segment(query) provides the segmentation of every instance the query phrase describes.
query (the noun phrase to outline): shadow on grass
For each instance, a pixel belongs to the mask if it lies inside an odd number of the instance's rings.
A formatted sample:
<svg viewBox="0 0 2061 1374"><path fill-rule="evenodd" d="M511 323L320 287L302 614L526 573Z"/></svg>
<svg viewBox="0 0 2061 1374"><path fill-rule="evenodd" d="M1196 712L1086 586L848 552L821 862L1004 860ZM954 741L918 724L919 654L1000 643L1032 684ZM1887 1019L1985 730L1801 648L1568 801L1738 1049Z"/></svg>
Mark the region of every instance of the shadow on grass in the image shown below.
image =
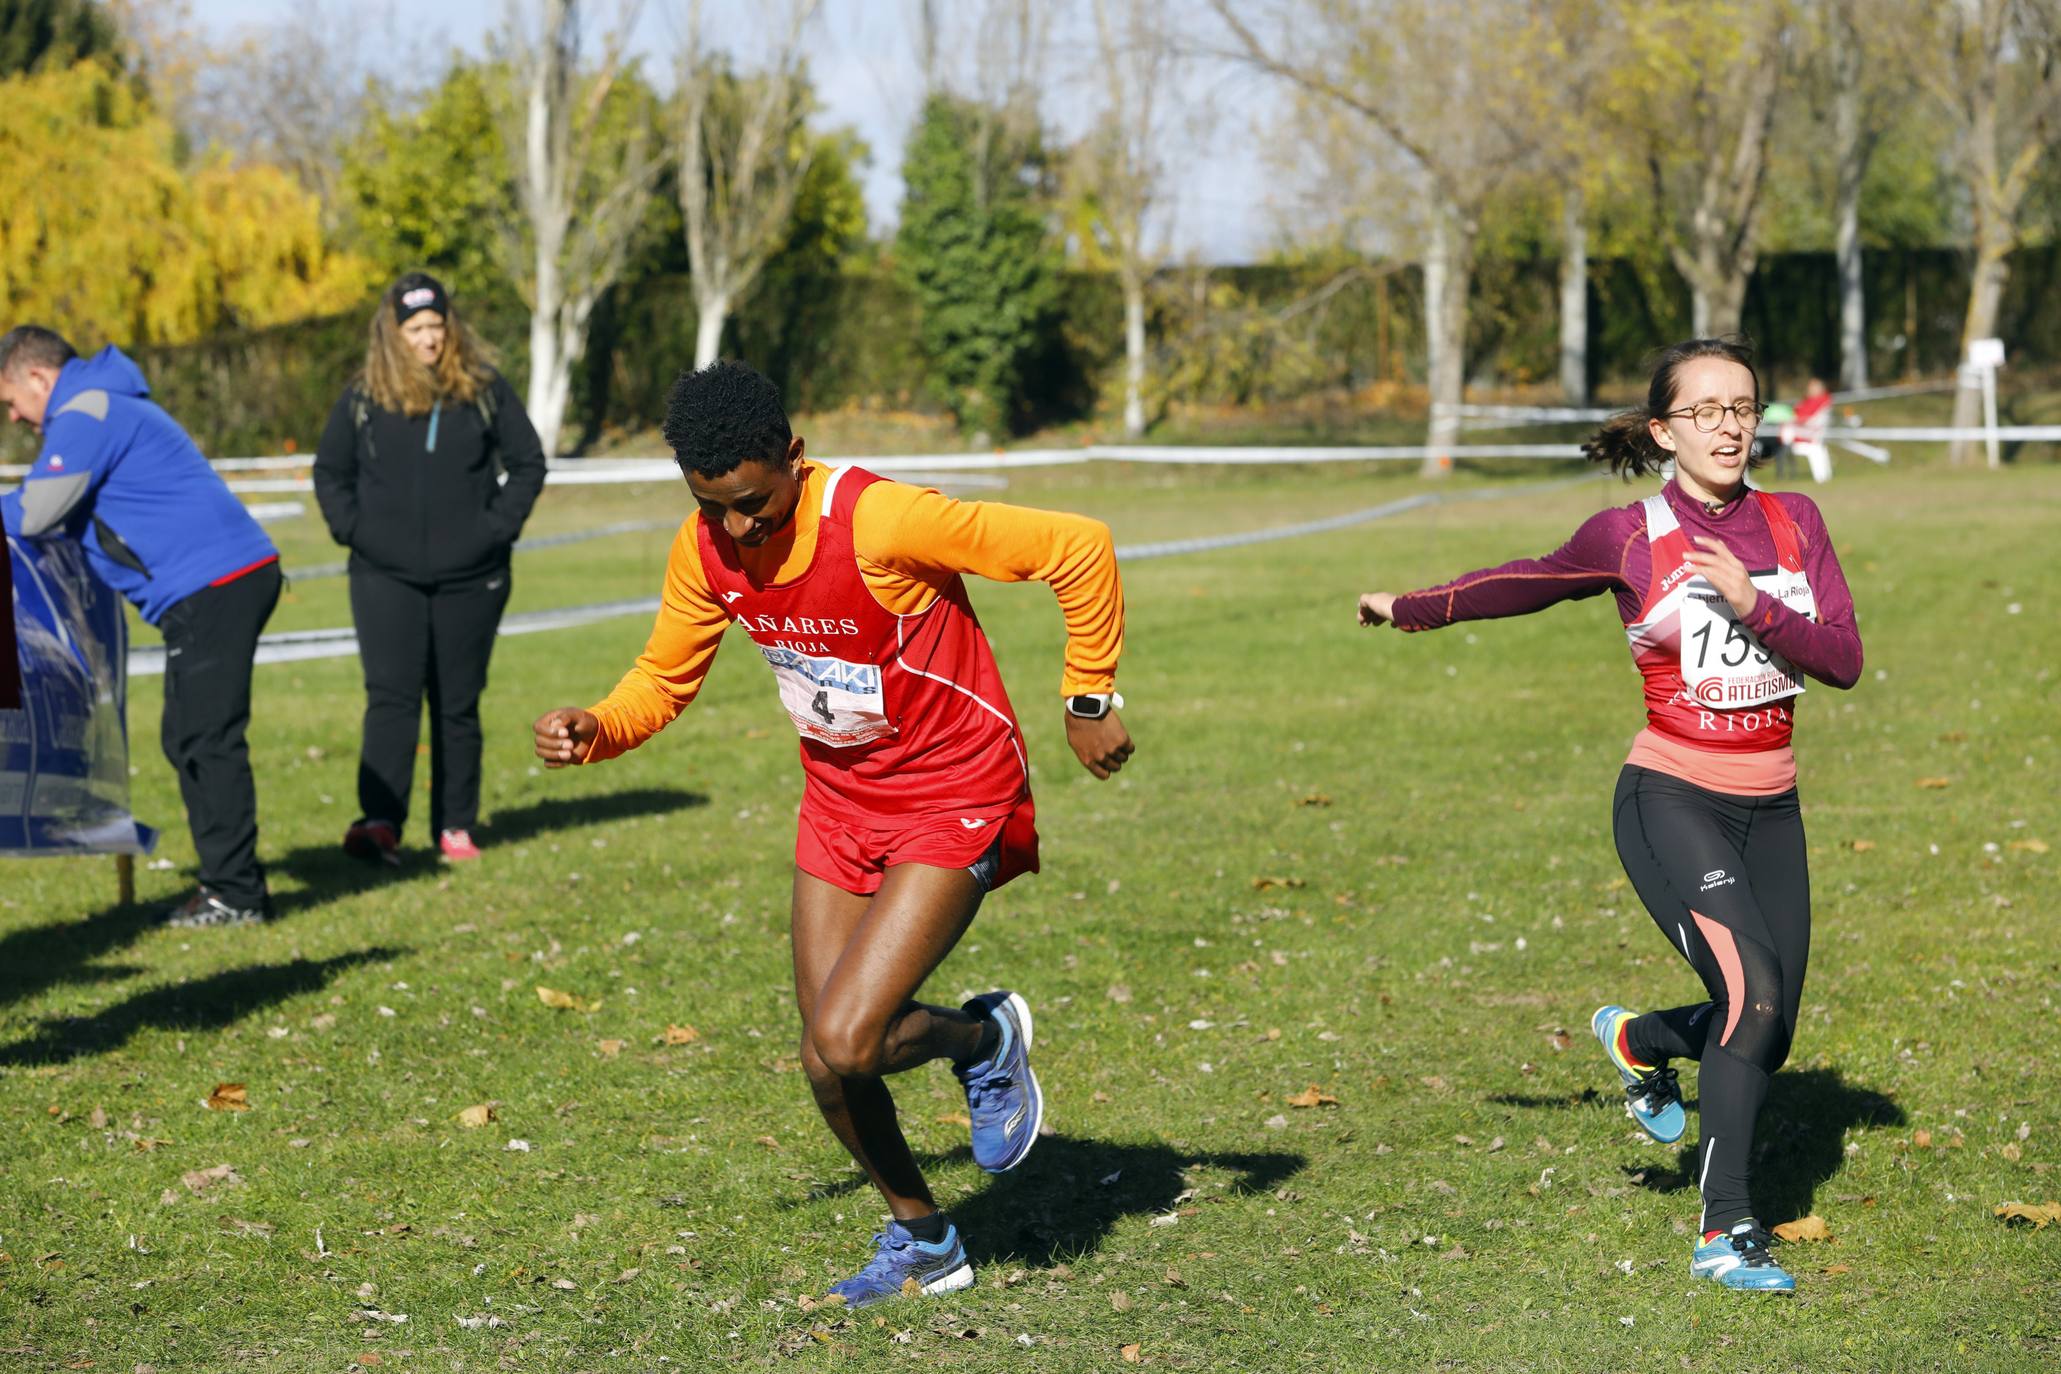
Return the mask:
<svg viewBox="0 0 2061 1374"><path fill-rule="evenodd" d="M148 905L109 906L81 920L65 919L11 932L0 940L0 1007L24 1000L60 984L83 984L116 981L143 971L132 965L94 965L92 961L126 947L155 926L158 912Z"/></svg>
<svg viewBox="0 0 2061 1374"><path fill-rule="evenodd" d="M1845 1132L1855 1126L1901 1126L1906 1114L1890 1098L1871 1089L1847 1083L1835 1068L1782 1069L1771 1077L1768 1095L1760 1116L1752 1172L1753 1200L1765 1223L1771 1225L1811 1214L1817 1189L1836 1174L1844 1163ZM1681 1150L1673 1169L1626 1167L1627 1177L1644 1188L1661 1193L1692 1189L1696 1147L1693 1142Z"/></svg>
<svg viewBox="0 0 2061 1374"><path fill-rule="evenodd" d="M361 964L390 960L409 951L377 946L323 960L296 959L287 963L250 965L193 981L148 990L88 1017L48 1017L30 1037L0 1048L0 1066L26 1066L58 1064L117 1049L144 1029L173 1029L200 1032L221 1028L249 1014L292 997L321 990L339 973Z"/></svg>
<svg viewBox="0 0 2061 1374"><path fill-rule="evenodd" d="M670 788L635 788L592 796L551 798L495 812L476 835L491 860L493 851L553 833L635 817L664 814L704 806L708 799L702 793ZM299 881L301 889L274 895L274 914L281 917L392 882L418 879L442 871L436 850L418 842L401 850L397 866L356 859L342 852L340 834L336 843L301 846L267 862L269 868Z"/></svg>
<svg viewBox="0 0 2061 1374"><path fill-rule="evenodd" d="M1199 1202L1215 1196L1270 1193L1307 1166L1306 1156L1289 1152L1231 1153L1179 1150L1157 1144L1121 1144L1054 1135L1041 1140L1020 1168L997 1176L977 1192L945 1204L975 1264L1005 1262L1045 1268L1096 1250L1123 1216L1163 1214L1174 1209L1200 1180L1188 1176L1226 1170L1235 1175L1220 1195L1213 1187L1198 1194ZM871 1185L859 1176L813 1190L811 1201L867 1190ZM968 1148L918 1157L925 1169L971 1157Z"/></svg>

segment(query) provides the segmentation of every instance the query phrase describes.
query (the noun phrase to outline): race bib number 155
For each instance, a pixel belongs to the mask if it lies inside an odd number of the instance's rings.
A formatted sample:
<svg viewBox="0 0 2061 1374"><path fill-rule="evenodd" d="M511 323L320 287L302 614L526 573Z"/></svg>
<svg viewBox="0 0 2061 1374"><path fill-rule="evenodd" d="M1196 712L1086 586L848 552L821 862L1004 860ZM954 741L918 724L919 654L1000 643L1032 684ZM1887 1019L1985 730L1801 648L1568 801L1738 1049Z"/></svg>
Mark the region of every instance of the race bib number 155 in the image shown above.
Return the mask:
<svg viewBox="0 0 2061 1374"><path fill-rule="evenodd" d="M1687 584L1683 601L1680 658L1681 678L1696 701L1712 709L1752 708L1806 691L1802 677L1784 658L1766 647L1738 619L1722 595L1700 575ZM1814 615L1815 603L1803 573L1780 570L1751 576L1755 586L1802 614Z"/></svg>

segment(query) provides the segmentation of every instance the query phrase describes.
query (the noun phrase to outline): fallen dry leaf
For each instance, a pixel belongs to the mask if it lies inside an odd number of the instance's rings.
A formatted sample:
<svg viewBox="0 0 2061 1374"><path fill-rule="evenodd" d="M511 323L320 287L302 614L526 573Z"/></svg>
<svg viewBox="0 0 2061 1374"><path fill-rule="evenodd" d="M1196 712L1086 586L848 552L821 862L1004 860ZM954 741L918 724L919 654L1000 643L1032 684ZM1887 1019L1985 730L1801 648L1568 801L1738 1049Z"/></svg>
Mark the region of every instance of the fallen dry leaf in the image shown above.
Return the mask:
<svg viewBox="0 0 2061 1374"><path fill-rule="evenodd" d="M1317 1084L1308 1084L1303 1092L1288 1096L1285 1100L1288 1105L1299 1108L1314 1108L1326 1105L1338 1105L1338 1099L1322 1090Z"/></svg>
<svg viewBox="0 0 2061 1374"><path fill-rule="evenodd" d="M1843 1264L1834 1264L1821 1268L1820 1273L1827 1275L1840 1275L1852 1272L1851 1267Z"/></svg>
<svg viewBox="0 0 2061 1374"><path fill-rule="evenodd" d="M920 1297L924 1295L921 1282L915 1276L911 1275L904 1280L901 1286L901 1294L906 1297Z"/></svg>
<svg viewBox="0 0 2061 1374"><path fill-rule="evenodd" d="M1132 1001L1133 994L1130 988L1123 984L1114 984L1107 991L1108 1000L1117 1004L1126 1004Z"/></svg>
<svg viewBox="0 0 2061 1374"><path fill-rule="evenodd" d="M1122 1360L1127 1363L1140 1363L1142 1358L1141 1347L1140 1343L1132 1343L1121 1346L1120 1353Z"/></svg>
<svg viewBox="0 0 2061 1374"><path fill-rule="evenodd" d="M1300 807L1330 807L1333 803L1333 799L1329 796L1320 792L1315 792L1300 798L1296 804Z"/></svg>
<svg viewBox="0 0 2061 1374"><path fill-rule="evenodd" d="M1951 779L1943 776L1918 778L1914 784L1917 788L1935 790L1948 788L1951 784Z"/></svg>
<svg viewBox="0 0 2061 1374"><path fill-rule="evenodd" d="M273 1223L246 1220L224 1216L219 1219L221 1229L240 1234L269 1238L277 1228Z"/></svg>
<svg viewBox="0 0 2061 1374"><path fill-rule="evenodd" d="M696 1042L700 1037L698 1030L690 1025L668 1024L662 1035L662 1042L667 1045L682 1045Z"/></svg>
<svg viewBox="0 0 2061 1374"><path fill-rule="evenodd" d="M939 1124L969 1128L971 1124L969 1116L965 1112L939 1114L933 1119Z"/></svg>
<svg viewBox="0 0 2061 1374"><path fill-rule="evenodd" d="M2041 1204L2006 1203L1995 1208L1993 1214L2007 1223L2023 1223L2032 1225L2036 1229L2044 1229L2048 1224L2061 1223L2061 1202L2051 1201Z"/></svg>
<svg viewBox="0 0 2061 1374"><path fill-rule="evenodd" d="M1917 1148L1930 1148L1933 1143L1933 1136L1929 1130L1921 1128L1915 1131L1912 1138L1913 1145Z"/></svg>
<svg viewBox="0 0 2061 1374"><path fill-rule="evenodd" d="M1252 879L1252 889L1262 891L1274 888L1300 889L1306 886L1305 880L1296 877L1276 876L1260 876Z"/></svg>
<svg viewBox="0 0 2061 1374"><path fill-rule="evenodd" d="M171 1140L138 1136L134 1139L134 1147L140 1151L149 1152L173 1143Z"/></svg>
<svg viewBox="0 0 2061 1374"><path fill-rule="evenodd" d="M760 1135L755 1138L755 1142L769 1149L779 1149L779 1144L777 1138L771 1135Z"/></svg>
<svg viewBox="0 0 2061 1374"><path fill-rule="evenodd" d="M465 1108L456 1114L455 1120L463 1127L469 1129L479 1129L498 1119L497 1110L490 1104L476 1104Z"/></svg>
<svg viewBox="0 0 2061 1374"><path fill-rule="evenodd" d="M2010 841L2007 847L2013 851L2037 854L2045 854L2050 851L2048 844L2036 837Z"/></svg>
<svg viewBox="0 0 2061 1374"><path fill-rule="evenodd" d="M217 1184L227 1187L240 1186L243 1182L241 1176L226 1162L205 1169L189 1171L181 1174L181 1182L190 1192L199 1195Z"/></svg>
<svg viewBox="0 0 2061 1374"><path fill-rule="evenodd" d="M1569 1033L1563 1028L1555 1028L1548 1036L1549 1045L1557 1052L1564 1052L1572 1047L1573 1041Z"/></svg>
<svg viewBox="0 0 2061 1374"><path fill-rule="evenodd" d="M1813 1214L1803 1218L1780 1224L1773 1228L1773 1235L1785 1242L1810 1242L1830 1240L1831 1234L1825 1220L1820 1216Z"/></svg>
<svg viewBox="0 0 2061 1374"><path fill-rule="evenodd" d="M249 1110L249 1106L246 1086L241 1083L218 1083L204 1103L207 1109L239 1112Z"/></svg>
<svg viewBox="0 0 2061 1374"><path fill-rule="evenodd" d="M1868 852L1876 847L1875 842L1868 840L1857 839L1850 841L1849 847L1852 851L1858 853Z"/></svg>
<svg viewBox="0 0 2061 1374"><path fill-rule="evenodd" d="M627 1041L620 1039L603 1039L598 1042L598 1049L605 1058L615 1058L626 1047Z"/></svg>
<svg viewBox="0 0 2061 1374"><path fill-rule="evenodd" d="M588 1001L567 992L536 984L535 991L539 1000L545 1007L586 1013L598 1010L602 1003L599 999Z"/></svg>
<svg viewBox="0 0 2061 1374"><path fill-rule="evenodd" d="M1117 1290L1111 1294L1110 1301L1113 1309L1120 1312L1132 1310L1133 1300L1127 1291Z"/></svg>
<svg viewBox="0 0 2061 1374"><path fill-rule="evenodd" d="M805 1313L813 1313L823 1308L841 1306L846 1302L845 1295L830 1292L820 1299L805 1294L798 1297L798 1308Z"/></svg>

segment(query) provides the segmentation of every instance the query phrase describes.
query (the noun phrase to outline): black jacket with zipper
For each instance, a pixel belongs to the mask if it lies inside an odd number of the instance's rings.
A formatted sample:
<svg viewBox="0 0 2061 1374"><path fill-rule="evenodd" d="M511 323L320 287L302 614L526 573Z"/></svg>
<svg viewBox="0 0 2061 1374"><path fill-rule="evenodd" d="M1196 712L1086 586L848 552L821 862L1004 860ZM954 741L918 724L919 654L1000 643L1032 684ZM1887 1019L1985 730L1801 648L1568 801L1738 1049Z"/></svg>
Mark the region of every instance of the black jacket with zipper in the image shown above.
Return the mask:
<svg viewBox="0 0 2061 1374"><path fill-rule="evenodd" d="M322 434L312 475L316 497L333 538L375 569L408 582L431 583L469 579L504 566L545 481L546 461L540 441L515 390L497 372L484 405L441 400L428 415L410 416L382 409L353 384L337 401Z"/></svg>

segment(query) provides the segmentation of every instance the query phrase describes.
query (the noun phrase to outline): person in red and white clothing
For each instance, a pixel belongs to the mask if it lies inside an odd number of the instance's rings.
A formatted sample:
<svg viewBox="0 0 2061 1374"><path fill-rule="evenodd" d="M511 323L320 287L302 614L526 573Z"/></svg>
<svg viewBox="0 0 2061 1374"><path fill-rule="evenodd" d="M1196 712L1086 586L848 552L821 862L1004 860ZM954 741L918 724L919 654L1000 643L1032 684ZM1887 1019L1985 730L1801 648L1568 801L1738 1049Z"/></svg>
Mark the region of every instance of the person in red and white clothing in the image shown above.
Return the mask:
<svg viewBox="0 0 2061 1374"><path fill-rule="evenodd" d="M1692 339L1662 353L1644 406L1614 417L1586 447L1590 457L1627 478L1674 469L1656 494L1594 515L1555 553L1474 572L1425 591L1361 596L1359 622L1421 632L1462 621L1527 614L1564 601L1613 592L1644 685L1647 725L1634 739L1613 800L1614 839L1627 874L1666 939L1691 965L1708 995L1687 1005L1637 1016L1614 1004L1598 1009L1591 1024L1625 1087L1629 1114L1658 1141L1678 1140L1685 1124L1671 1059L1699 1060L1700 1139L1695 1170L1705 1209L1690 1271L1731 1288L1788 1291L1795 1283L1770 1254L1771 1237L1752 1214L1749 1172L1757 1113L1797 1031L1810 932L1810 888L1790 734L1807 677L1843 690L1857 683L1863 659L1854 606L1820 512L1803 494L1759 492L1745 481L1762 409L1749 349L1740 340Z"/></svg>
<svg viewBox="0 0 2061 1374"><path fill-rule="evenodd" d="M950 1060L967 1091L975 1161L995 1173L1019 1164L1038 1137L1044 1101L1028 1062L1033 1020L1021 994L997 990L956 1009L920 1003L914 995L966 931L987 891L1039 866L1026 745L962 576L1049 583L1065 618L1068 643L1061 685L1068 742L1083 767L1105 780L1133 756L1113 685L1123 637L1123 595L1108 527L1085 517L954 499L854 468L809 461L771 382L745 364L723 361L675 380L664 429L700 511L684 523L670 553L660 613L643 655L601 703L546 712L534 725L537 754L552 767L599 762L641 745L693 701L728 626L743 628L770 667L799 738L805 781L795 860L791 924L803 1066L826 1122L880 1191L893 1217L869 1265L831 1290L854 1306L907 1292L943 1292L973 1281L958 1234L937 1206L901 1133L884 1078L939 1058Z"/></svg>

